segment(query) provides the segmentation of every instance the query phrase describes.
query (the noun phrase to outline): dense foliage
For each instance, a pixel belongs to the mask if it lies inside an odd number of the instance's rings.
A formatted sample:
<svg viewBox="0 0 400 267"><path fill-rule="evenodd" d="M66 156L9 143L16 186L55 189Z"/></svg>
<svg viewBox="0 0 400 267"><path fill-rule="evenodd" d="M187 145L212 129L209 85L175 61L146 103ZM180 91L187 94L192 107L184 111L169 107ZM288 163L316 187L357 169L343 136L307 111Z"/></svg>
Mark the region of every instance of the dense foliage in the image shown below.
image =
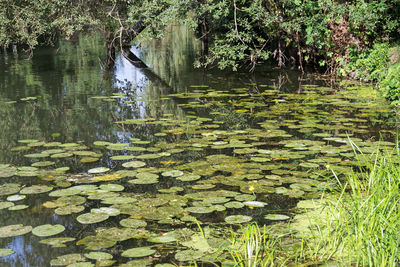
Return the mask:
<svg viewBox="0 0 400 267"><path fill-rule="evenodd" d="M32 49L42 42L49 41L55 36L69 37L76 32L95 27L102 29L116 46L123 42L119 42L140 19L146 27L146 33L152 36L160 37L165 26L173 22L185 23L198 30L199 36L205 43L205 59L197 63L201 65L217 65L221 68L229 67L236 69L245 61L253 67L259 62L274 58L280 67L290 62L302 67L305 62L323 66L332 71L349 58L350 53L356 53L371 47L374 43L396 39L400 34L400 23L398 17L400 10L400 2L396 0L383 0L369 1L363 0L345 1L323 0L152 0L103 0L99 1L33 0L1 0L0 5L0 45L8 46L12 44L25 45Z"/></svg>

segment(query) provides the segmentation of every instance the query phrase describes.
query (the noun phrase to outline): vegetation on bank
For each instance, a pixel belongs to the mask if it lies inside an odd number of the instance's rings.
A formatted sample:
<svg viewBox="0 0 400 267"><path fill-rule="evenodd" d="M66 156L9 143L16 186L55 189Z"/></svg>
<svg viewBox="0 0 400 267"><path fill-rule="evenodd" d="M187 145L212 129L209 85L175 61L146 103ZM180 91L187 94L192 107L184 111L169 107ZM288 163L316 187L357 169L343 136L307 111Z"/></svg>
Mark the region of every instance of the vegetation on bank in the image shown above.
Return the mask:
<svg viewBox="0 0 400 267"><path fill-rule="evenodd" d="M100 29L105 33L108 42L117 47L135 37L137 32L145 31L148 36L161 37L165 27L173 22L185 23L197 31L199 36L204 42L204 59L198 62L199 66L216 65L220 68L231 68L236 69L244 64L252 67L261 62L268 60L275 60L279 66L295 64L302 68L305 64L321 66L329 71L334 71L344 62L349 62L353 54L365 53L377 43L396 41L400 35L400 22L398 18L400 11L400 2L395 0L385 0L367 1L363 0L347 1L323 0L233 0L229 1L221 0L112 0L90 1L69 1L55 0L45 1L29 0L23 1L5 0L0 3L0 46L26 45L30 50L42 43L48 43L57 36L69 38L78 32L90 29Z"/></svg>
<svg viewBox="0 0 400 267"><path fill-rule="evenodd" d="M231 254L237 266L284 266L293 265L308 266L316 264L330 263L341 266L398 266L400 259L400 211L399 207L400 191L400 155L398 150L394 156L390 153L377 155L373 158L367 159L362 153L358 156L360 160L366 163L360 168L361 172L348 174L345 180L339 182L341 189L336 196L329 194L319 200L315 200L301 205L307 210L306 214L297 215L289 228L293 231L288 235L283 234L282 229L288 229L283 225L274 229L280 229L278 234L254 224L243 227L241 233L234 236L235 249L232 249Z"/></svg>

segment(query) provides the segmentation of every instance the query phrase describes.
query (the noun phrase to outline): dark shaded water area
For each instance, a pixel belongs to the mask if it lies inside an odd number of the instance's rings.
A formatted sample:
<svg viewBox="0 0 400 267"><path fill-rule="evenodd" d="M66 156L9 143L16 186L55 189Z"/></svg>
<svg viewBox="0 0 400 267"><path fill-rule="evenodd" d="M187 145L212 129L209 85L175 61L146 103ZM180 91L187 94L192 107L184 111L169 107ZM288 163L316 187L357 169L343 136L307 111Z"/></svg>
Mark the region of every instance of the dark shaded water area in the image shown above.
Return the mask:
<svg viewBox="0 0 400 267"><path fill-rule="evenodd" d="M226 233L249 221L270 225L276 221L264 217L269 214L292 216L297 200L317 197L336 182L331 176L332 169L340 178L360 163L355 160L351 140L370 158L379 150L391 151L394 146L396 117L387 104L371 86L353 82L334 81L314 74L303 75L294 70L276 70L269 66L262 66L253 73L193 69L193 63L202 46L185 27L173 27L167 32L164 41L142 41L140 48L133 47L132 51L148 65L148 69L137 68L121 56L117 56L114 69L108 73L102 68L105 53L103 39L99 35L83 36L73 41L64 41L53 48L39 48L31 60L0 53L0 249L12 249L15 253L0 258L1 266L50 266L50 261L67 254L76 253L87 256L51 263L57 265L79 262L96 263L88 253L93 250L109 253L113 259L96 262L102 266L112 265L141 266L169 263L223 261L226 257L223 247L228 247ZM20 224L34 228L46 224L65 226L65 230L55 235L38 233L29 229L10 230L3 227ZM72 237L63 248L39 242L50 237ZM132 248L148 249L140 256L129 256L123 252ZM198 223L207 231L207 242L199 242ZM102 214L88 219L84 215ZM153 240L161 236L167 240Z"/></svg>

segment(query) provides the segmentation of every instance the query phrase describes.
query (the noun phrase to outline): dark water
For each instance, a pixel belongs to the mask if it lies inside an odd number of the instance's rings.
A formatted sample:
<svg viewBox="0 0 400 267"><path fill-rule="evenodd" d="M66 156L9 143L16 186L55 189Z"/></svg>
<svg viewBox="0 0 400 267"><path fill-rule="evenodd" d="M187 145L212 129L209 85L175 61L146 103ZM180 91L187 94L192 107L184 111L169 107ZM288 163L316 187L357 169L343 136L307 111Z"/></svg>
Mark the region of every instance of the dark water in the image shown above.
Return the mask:
<svg viewBox="0 0 400 267"><path fill-rule="evenodd" d="M257 123L267 120L282 122L281 128L296 139L323 140L312 135L312 128L317 128L343 138L346 133L363 140L379 140L381 134L387 141L393 141L395 119L383 100L378 98L355 99L356 92L347 94L344 87L337 82L311 75L303 77L296 70L275 70L268 66L261 67L254 73L211 70L205 71L193 68L193 63L200 50L201 45L185 27L171 28L164 41L143 41L141 48L132 48L133 52L148 65L148 69L136 68L123 57L117 56L114 69L107 73L103 68L105 51L102 38L97 35L85 36L73 41L64 41L53 48L39 48L31 60L9 54L0 54L0 163L22 166L29 166L32 162L21 153L10 152L11 148L19 145L18 140L33 139L66 143L75 142L90 146L94 141L103 140L115 143L130 143L133 137L154 142L161 126L130 126L114 122L130 119L141 119L171 117L177 120L188 121L193 114L203 117L211 117L210 110L189 102L207 103L202 97L182 98L179 94L200 91L205 91L209 88L222 91L235 89L238 93L242 87L252 98L246 102L247 96L242 96L235 109L239 110L230 122L227 115L220 115L219 119L226 119L225 129L233 128L231 124L238 124L237 130L260 128ZM58 216L41 205L52 198L44 194L27 197L24 203L29 203L30 208L19 211L0 210L0 227L15 224L38 226L44 224L62 224L67 230L58 236L73 236L78 240L94 232L95 227L91 225L82 226L75 221L78 215ZM83 246L70 245L64 248L52 248L39 242L42 238L29 234L17 237L0 239L0 248L11 248L16 252L12 255L0 258L1 266L49 266L49 261L60 255L85 251ZM121 164L108 158L119 153L107 151L98 163L84 165L74 160L57 163L56 167L69 166L72 173L84 172L90 167L106 166L115 169L121 169ZM273 202L270 209L282 212L296 203L295 199L272 194L258 196L256 200ZM154 192L158 189L182 184L166 178L160 186L145 185L126 187L131 192ZM308 89L315 85L322 86L328 96L335 100L328 104L324 102L307 104L315 100L315 91L312 95ZM128 240L109 250L119 262L127 261L119 256L118 250L127 247L149 245L146 241ZM183 161L198 160L207 155L215 153L211 146L204 151L174 157L166 160ZM317 110L320 117L316 121L308 120L310 125L303 131L291 124L290 120L301 120ZM40 183L36 177L0 178L1 183L17 182L26 186ZM165 137L165 143L179 143L191 138L178 135ZM121 93L124 98L116 98L112 104L91 97L110 96ZM245 109L255 114L271 108L271 113L266 116L241 115L240 110ZM258 148L269 149L276 146L281 138L275 138ZM224 220L218 214L214 219L202 214L198 219L219 223ZM222 148L217 152L240 157L240 154L228 148ZM236 98L228 96L218 100L224 104L235 104ZM172 226L159 227L155 222L149 222L149 228L168 231ZM237 191L237 187L224 184L217 188ZM259 211L250 210L246 212L254 217L264 215ZM100 207L100 203L87 203L86 208ZM118 226L118 221L110 221L103 226ZM266 103L266 106L252 106L244 103ZM343 97L335 98L336 90L343 91ZM285 162L296 167L299 161ZM343 105L337 99L349 98ZM165 97L169 94L178 94L174 97ZM339 120L342 128L336 128ZM172 256L164 257L168 262ZM3 202L7 196L0 196ZM217 107L214 112L223 110ZM365 109L372 103L372 108ZM193 85L209 85L204 87ZM270 174L268 169L264 174Z"/></svg>

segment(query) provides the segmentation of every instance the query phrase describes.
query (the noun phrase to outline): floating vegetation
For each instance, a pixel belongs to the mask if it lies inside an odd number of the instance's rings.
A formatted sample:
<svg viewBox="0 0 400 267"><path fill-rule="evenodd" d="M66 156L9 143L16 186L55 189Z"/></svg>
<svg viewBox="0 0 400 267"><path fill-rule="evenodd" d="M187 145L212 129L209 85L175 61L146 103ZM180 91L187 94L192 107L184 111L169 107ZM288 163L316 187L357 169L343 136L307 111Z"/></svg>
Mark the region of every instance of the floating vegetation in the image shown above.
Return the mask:
<svg viewBox="0 0 400 267"><path fill-rule="evenodd" d="M377 133L368 126L388 117L389 113L377 108L380 104L346 94L344 90L328 96L329 88L304 85L303 91L293 94L262 86L244 88L218 90L211 87L193 87L193 91L171 94L153 102L179 101L178 109L181 114L170 114L161 109L150 116L119 112L137 103L133 92L121 95L93 96L88 100L120 110L112 121L117 134L91 136L98 141L84 137L74 140L62 132L45 140L39 136L22 135L25 139L14 141L7 151L16 159L0 165L0 210L6 214L34 218L38 216L54 219L51 223L34 227L17 224L0 227L0 237L7 238L31 233L40 237L64 235L37 241L50 247L71 252L85 249L85 254L74 253L56 257L49 264L56 266L173 266L164 262L167 258L176 265L186 265L196 262L213 262L217 265L230 256L222 248L233 248L226 234L252 222L278 228L286 236L289 222L295 224L298 217L291 213L313 206L311 199L319 197L326 188L331 188L337 181L331 177L333 170L339 180L361 162L368 169L367 159L373 158L379 150L393 151L394 142L377 141ZM361 157L354 157L352 142L364 153ZM1 249L0 256L10 255L13 251ZM143 99L146 104L154 100ZM384 137L392 137L389 131Z"/></svg>

